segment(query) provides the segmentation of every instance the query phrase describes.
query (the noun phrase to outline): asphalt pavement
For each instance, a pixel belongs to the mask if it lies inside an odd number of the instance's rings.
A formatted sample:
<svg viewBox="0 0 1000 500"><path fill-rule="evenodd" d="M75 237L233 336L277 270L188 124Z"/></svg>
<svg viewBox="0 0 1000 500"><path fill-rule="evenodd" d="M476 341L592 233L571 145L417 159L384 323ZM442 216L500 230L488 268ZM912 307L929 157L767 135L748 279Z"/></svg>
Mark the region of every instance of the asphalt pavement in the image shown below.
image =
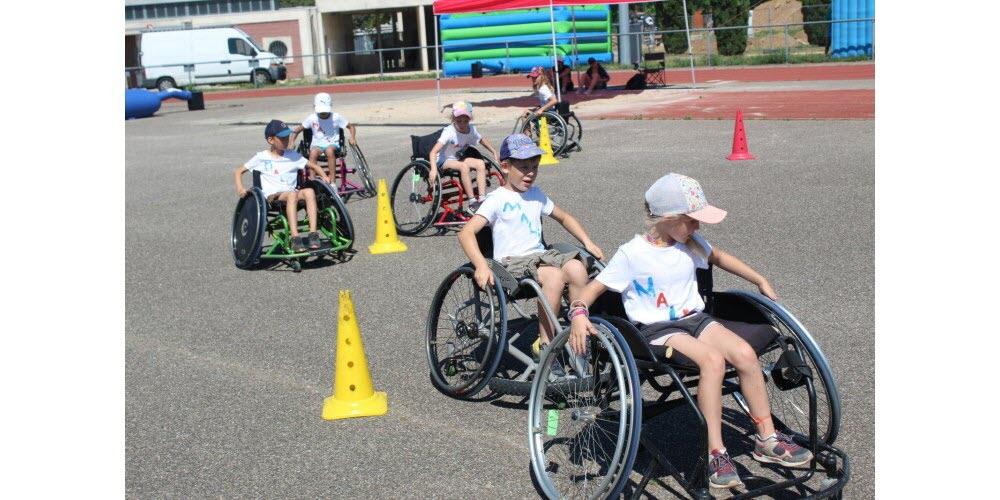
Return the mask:
<svg viewBox="0 0 1000 500"><path fill-rule="evenodd" d="M126 234L126 495L130 498L283 497L438 498L537 498L529 472L526 405L511 396L491 402L462 402L440 395L429 382L423 331L433 292L447 273L467 260L453 234L402 238L410 249L404 253L371 256L366 247L375 241L376 199L351 199L347 205L355 226L357 252L349 262L306 266L300 274L284 266L245 272L234 267L230 245L232 216L237 200L232 171L266 147L262 125L233 125L249 114L301 121L302 96L210 102L205 111L190 112L176 106L125 124ZM770 279L781 301L816 337L832 367L844 406L839 445L851 456L852 478L845 491L848 498L874 497L875 344L874 339L874 120L746 121L745 126L753 161L726 161L734 139L732 120L589 120L584 122L584 150L541 170L538 184L558 205L578 218L607 256L641 229L643 192L657 177L673 171L699 179L711 203L730 212L723 223L701 229L707 240L740 258ZM351 290L375 390L388 392L389 412L385 416L331 421L321 419L323 399L333 393L337 300L339 290ZM376 177L391 182L410 158L409 134L431 134L433 127L361 127L357 136ZM654 421L666 429L691 424L690 416L666 414ZM479 128L496 146L510 130L508 125ZM716 288L749 287L737 278L716 271ZM548 242L573 240L552 221L545 225ZM726 434L740 450L748 440L739 428ZM745 468L754 462L745 455L733 457ZM655 497L670 497L666 491L653 487Z"/></svg>

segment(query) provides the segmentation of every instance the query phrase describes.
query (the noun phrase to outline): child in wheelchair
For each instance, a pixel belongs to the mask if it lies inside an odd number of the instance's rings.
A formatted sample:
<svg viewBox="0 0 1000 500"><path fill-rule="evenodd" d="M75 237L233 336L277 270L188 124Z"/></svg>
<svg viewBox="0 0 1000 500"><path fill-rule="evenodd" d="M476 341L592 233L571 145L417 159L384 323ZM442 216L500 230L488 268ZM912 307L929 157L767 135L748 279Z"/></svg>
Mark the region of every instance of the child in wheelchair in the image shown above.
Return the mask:
<svg viewBox="0 0 1000 500"><path fill-rule="evenodd" d="M267 150L259 152L245 164L233 170L238 194L242 198L248 194L242 182L242 174L247 171L260 171L261 187L268 202L285 201L293 249L295 253L305 252L307 248L315 250L321 247L317 226L317 212L316 195L311 188L296 189L299 172L307 167L325 182L329 182L329 178L315 162L306 160L300 154L289 148L289 137L292 133L285 123L278 120L271 120L265 128L265 139L271 147ZM304 238L299 235L297 225L298 201L304 200L309 222L309 234Z"/></svg>
<svg viewBox="0 0 1000 500"><path fill-rule="evenodd" d="M583 262L577 258L578 252L562 253L556 250L546 250L542 242L541 227L541 215L546 215L557 221L571 234L584 244L585 250L600 260L604 257L601 249L591 241L581 224L572 216L558 207L536 185L539 162L544 152L525 134L514 134L504 138L498 158L505 177L504 185L490 194L458 235L461 246L475 268L475 280L482 289L494 283L493 274L478 245L475 235L487 224L491 226L494 248L494 259L516 278L530 277L540 283L544 298L553 311L558 311L564 288L568 283L570 300L576 300L588 280L588 272ZM546 314L539 314L539 344L546 344L550 342L558 325L551 325Z"/></svg>
<svg viewBox="0 0 1000 500"><path fill-rule="evenodd" d="M436 143L429 153L430 169L428 180L433 183L437 179L438 169L447 169L459 171L461 184L467 195L470 210L475 211L485 199L487 182L487 166L482 159L470 157L459 160L456 154L468 145L482 144L496 159L498 153L487 140L470 123L472 119L472 105L464 101L457 101L452 106L452 123L443 129ZM473 189L471 177L471 171L475 171L479 192L478 197Z"/></svg>
<svg viewBox="0 0 1000 500"><path fill-rule="evenodd" d="M314 113L309 115L302 123L292 128L292 134L289 141L290 147L294 149L295 142L298 134L308 127L312 132L312 140L309 152L309 161L317 164L320 154L325 154L328 162L335 158L336 151L339 147L339 143L341 130L347 128L350 132L349 145L356 145L356 126L337 113L332 113L332 97L327 93L319 93L314 98Z"/></svg>
<svg viewBox="0 0 1000 500"><path fill-rule="evenodd" d="M530 121L542 115L543 113L556 105L557 101L553 90L554 86L549 80L541 66L536 66L529 72L529 78L532 78L532 88L538 96L540 104L537 107L526 109L523 114Z"/></svg>
<svg viewBox="0 0 1000 500"><path fill-rule="evenodd" d="M755 446L753 457L758 461L794 466L809 463L813 454L776 430L772 422L764 378L754 350L747 342L703 312L705 305L698 291L695 268L706 268L712 264L755 284L762 294L773 300L777 300L769 281L734 256L710 245L696 232L702 223L719 223L727 213L708 204L700 184L690 177L672 173L657 180L645 193L645 233L622 245L603 271L580 292L579 299L572 303L569 316L572 326L569 343L574 352L583 353L587 335L596 331L588 318L588 308L607 289L620 292L628 317L651 345L664 345L685 355L697 364L699 371L697 402L706 419L708 432L710 485L716 488L730 488L742 484L722 441L721 422L722 413L721 390L727 362L735 368L758 432L754 437Z"/></svg>

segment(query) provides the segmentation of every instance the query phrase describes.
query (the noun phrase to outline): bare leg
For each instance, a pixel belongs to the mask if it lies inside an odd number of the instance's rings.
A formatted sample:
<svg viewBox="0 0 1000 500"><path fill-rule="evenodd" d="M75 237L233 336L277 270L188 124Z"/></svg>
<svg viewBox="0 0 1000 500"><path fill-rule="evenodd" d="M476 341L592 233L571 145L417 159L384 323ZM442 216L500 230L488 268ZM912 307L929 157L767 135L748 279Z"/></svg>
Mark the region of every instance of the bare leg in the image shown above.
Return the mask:
<svg viewBox="0 0 1000 500"><path fill-rule="evenodd" d="M708 432L708 452L724 448L721 432L722 384L725 368L725 357L713 347L686 334L678 334L669 338L666 344L682 353L696 363L700 371L697 394L697 400L698 406L705 418Z"/></svg>
<svg viewBox="0 0 1000 500"><path fill-rule="evenodd" d="M550 266L542 266L537 269L539 285L541 285L543 294L546 301L554 313L558 314L562 292L565 285L561 270ZM542 343L549 343L554 336L554 331L555 325L551 325L549 319L545 313L541 303L539 302L538 314L539 318L540 338Z"/></svg>
<svg viewBox="0 0 1000 500"><path fill-rule="evenodd" d="M290 234L292 238L298 236L297 217L297 202L298 200L296 191L282 192L278 198L286 202L286 217L288 222Z"/></svg>
<svg viewBox="0 0 1000 500"><path fill-rule="evenodd" d="M476 171L476 180L479 193L478 196L485 196L486 192L486 177L487 175L485 162L477 158L471 158L465 161L471 170L472 169ZM476 196L470 189L470 200Z"/></svg>
<svg viewBox="0 0 1000 500"><path fill-rule="evenodd" d="M311 147L309 154L309 160L314 163L317 163L318 157L321 152L319 148L315 147ZM307 174L310 179L314 175L312 171L308 171Z"/></svg>
<svg viewBox="0 0 1000 500"><path fill-rule="evenodd" d="M770 410L763 373L755 353L750 345L736 334L716 322L704 329L700 336L699 340L713 347L721 353L725 358L736 370L739 376L741 390L745 397L753 417L762 420L757 425L759 435L767 436L774 432L774 426L771 418L764 418L770 415Z"/></svg>
<svg viewBox="0 0 1000 500"><path fill-rule="evenodd" d="M588 276L587 271L583 263L580 260L574 259L563 265L562 270L563 278L568 285L569 289L569 297L570 301L577 300L581 292L588 282Z"/></svg>
<svg viewBox="0 0 1000 500"><path fill-rule="evenodd" d="M466 198L470 200L473 195L472 185L469 166L464 162L456 160L446 160L442 167L459 171L462 188Z"/></svg>
<svg viewBox="0 0 1000 500"><path fill-rule="evenodd" d="M331 182L335 183L336 174L335 171L338 167L336 159L336 148L333 146L328 146L325 151L327 158L328 175L331 177Z"/></svg>
<svg viewBox="0 0 1000 500"><path fill-rule="evenodd" d="M310 232L316 232L317 228L317 206L315 194L312 188L307 188L300 190L299 195L305 198L306 209L309 222L309 228Z"/></svg>

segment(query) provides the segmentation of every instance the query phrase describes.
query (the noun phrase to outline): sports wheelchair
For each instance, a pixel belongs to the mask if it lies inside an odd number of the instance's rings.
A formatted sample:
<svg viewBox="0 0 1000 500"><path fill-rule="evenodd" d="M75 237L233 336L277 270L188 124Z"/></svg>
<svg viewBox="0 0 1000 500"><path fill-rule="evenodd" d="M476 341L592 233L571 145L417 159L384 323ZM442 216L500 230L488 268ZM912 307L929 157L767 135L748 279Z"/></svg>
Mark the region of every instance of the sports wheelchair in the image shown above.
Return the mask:
<svg viewBox="0 0 1000 500"><path fill-rule="evenodd" d="M320 257L334 254L342 260L351 249L354 241L354 229L352 221L342 200L330 185L319 179L305 179L305 170L299 173L298 188L307 187L314 189L317 206L317 230L321 236L321 249L296 253L292 250L291 243L290 223L296 223L301 232L308 232L308 215L300 221L287 221L285 202L280 200L268 202L261 188L260 171L253 173L253 186L245 197L239 199L234 213L232 231L232 247L235 264L239 269L253 269L266 260L284 261L296 272L301 272L301 263L310 257ZM299 210L305 210L305 200L299 200Z"/></svg>
<svg viewBox="0 0 1000 500"><path fill-rule="evenodd" d="M554 156L566 156L573 151L582 151L582 138L583 130L582 125L574 112L570 110L570 105L568 101L559 101L553 110L548 110L542 113L547 123L552 151ZM538 140L540 136L540 116L528 121L523 115L516 120L512 133L523 133Z"/></svg>
<svg viewBox="0 0 1000 500"><path fill-rule="evenodd" d="M412 153L410 162L397 175L390 190L390 202L398 234L412 236L420 233L432 225L439 228L465 224L471 216L462 210L463 203L469 198L469 193L465 193L461 183L459 172L451 169L445 170L439 169L437 177L433 183L429 181L430 168L429 157L430 152L443 130L442 129L430 135L424 136L411 136ZM503 185L503 176L497 162L474 146L467 146L458 152L459 159L474 157L483 160L487 167L487 186ZM477 188L475 176L473 176L473 186Z"/></svg>
<svg viewBox="0 0 1000 500"><path fill-rule="evenodd" d="M639 498L651 479L676 494L656 474L666 471L692 498L708 499L707 423L689 389L697 387L698 369L691 360L667 347L650 345L626 317L619 293L607 292L591 307L591 320L599 333L588 338L588 355L581 359L567 347L570 328L564 329L544 352L529 397L528 436L533 475L548 498L608 498L620 496L626 486L640 450L645 450L650 457L640 482L633 488L631 498ZM759 294L745 291L713 292L711 270L698 270L699 290L706 302L706 311L750 343L756 351L764 374L774 426L812 451L815 458L807 467L772 470L780 479L742 474L743 483L756 486L748 491L731 490L737 499L780 493L813 498L840 497L850 474L848 455L833 446L840 426L840 399L830 368L818 345L801 324L784 307ZM685 476L655 444L642 424L675 407L686 407L696 415L698 437L692 445L699 456ZM732 395L741 411L750 416L749 408L742 395L733 368L728 369L722 393ZM561 384L551 374L554 366L576 374L576 378L593 382L574 385ZM656 428L667 434L670 428L660 424ZM655 398L644 402L644 395Z"/></svg>
<svg viewBox="0 0 1000 500"><path fill-rule="evenodd" d="M439 286L433 298L426 326L426 347L432 383L441 393L457 399L471 399L488 385L494 393L525 396L530 395L532 379L537 372L538 361L531 356L531 344L538 335L538 317L544 313L557 330L562 328L557 318L560 310L552 311L545 299L541 300L542 310L538 311L536 298L543 297L540 284L531 278L518 280L492 258L492 231L487 225L476 235L478 244L494 275L494 284L481 290L476 282L474 265L467 263L452 271ZM605 265L585 250L570 244L558 243L545 247L564 252L578 251L592 279ZM568 390L581 382L572 376L562 377L563 390ZM568 299L564 292L562 310L568 306ZM511 354L504 360L503 352Z"/></svg>
<svg viewBox="0 0 1000 500"><path fill-rule="evenodd" d="M327 171L337 189L337 194L347 199L355 193L362 197L374 197L377 193L377 187L373 179L369 166L359 145L350 145L345 139L346 132L342 130L339 135L338 146L336 150L334 166L332 168L324 150L317 158L317 163ZM312 139L312 129L305 128L297 150L304 158L309 158ZM347 175L356 173L359 177L360 185L347 180Z"/></svg>

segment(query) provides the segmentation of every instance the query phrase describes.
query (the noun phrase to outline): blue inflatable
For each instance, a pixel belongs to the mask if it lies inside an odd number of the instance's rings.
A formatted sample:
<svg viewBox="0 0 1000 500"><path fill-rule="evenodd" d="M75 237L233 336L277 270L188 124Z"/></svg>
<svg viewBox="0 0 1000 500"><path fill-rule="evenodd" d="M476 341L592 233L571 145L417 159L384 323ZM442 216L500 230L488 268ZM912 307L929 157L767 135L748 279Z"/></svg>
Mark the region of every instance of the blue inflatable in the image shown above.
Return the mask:
<svg viewBox="0 0 1000 500"><path fill-rule="evenodd" d="M533 66L552 67L552 58L543 56L529 56L525 57L509 57L510 66L505 68L508 58L489 58L478 61L452 61L443 63L443 68L446 74L450 75L471 73L471 65L475 62L482 62L484 70L491 70L495 72L518 70L522 72L530 71ZM598 62L609 63L613 61L613 53L609 52L601 54L580 54L578 60L571 56L565 56L564 61L567 65L572 66L584 64L587 58L594 57Z"/></svg>
<svg viewBox="0 0 1000 500"><path fill-rule="evenodd" d="M125 116L126 120L151 116L159 110L162 101L169 98L175 98L185 100L190 100L192 96L192 92L175 89L171 89L167 91L154 92L141 89L127 89L125 92Z"/></svg>

